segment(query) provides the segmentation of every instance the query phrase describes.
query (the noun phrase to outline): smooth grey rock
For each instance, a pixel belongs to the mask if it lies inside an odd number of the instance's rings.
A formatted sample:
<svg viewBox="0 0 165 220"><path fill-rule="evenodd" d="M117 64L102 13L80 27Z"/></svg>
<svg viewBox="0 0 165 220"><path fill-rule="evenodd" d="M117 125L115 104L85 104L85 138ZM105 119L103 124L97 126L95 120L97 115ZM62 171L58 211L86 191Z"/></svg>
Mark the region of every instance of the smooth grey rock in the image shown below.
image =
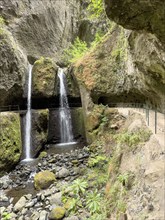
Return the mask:
<svg viewBox="0 0 165 220"><path fill-rule="evenodd" d="M41 212L39 216L39 220L47 220L47 217L48 213L44 210L42 211Z"/></svg>
<svg viewBox="0 0 165 220"><path fill-rule="evenodd" d="M64 178L68 176L69 176L70 173L69 170L64 167L62 167L62 169L56 174L57 178Z"/></svg>
<svg viewBox="0 0 165 220"><path fill-rule="evenodd" d="M55 194L54 194L50 197L47 199L49 200L51 205L53 205L53 204L61 206L62 204L62 200L61 202L62 198L62 193L60 192Z"/></svg>
<svg viewBox="0 0 165 220"><path fill-rule="evenodd" d="M73 216L69 217L63 219L65 220L78 220L80 219L76 216Z"/></svg>
<svg viewBox="0 0 165 220"><path fill-rule="evenodd" d="M15 205L14 208L15 213L16 212L20 211L24 208L27 201L25 197L23 196L22 196Z"/></svg>

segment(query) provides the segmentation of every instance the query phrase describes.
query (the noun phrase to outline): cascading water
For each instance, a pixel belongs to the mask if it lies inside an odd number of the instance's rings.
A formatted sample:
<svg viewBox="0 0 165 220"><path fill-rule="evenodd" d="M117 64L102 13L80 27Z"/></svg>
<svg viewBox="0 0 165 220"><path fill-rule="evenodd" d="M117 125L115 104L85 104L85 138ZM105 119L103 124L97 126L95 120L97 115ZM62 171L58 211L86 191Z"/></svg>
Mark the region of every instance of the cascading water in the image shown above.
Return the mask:
<svg viewBox="0 0 165 220"><path fill-rule="evenodd" d="M61 68L59 68L58 71L58 75L60 82L60 107L59 111L60 117L60 127L61 143L69 143L73 142L72 124L71 119L71 115L69 106L68 101L66 87L66 78L64 72L65 71Z"/></svg>
<svg viewBox="0 0 165 220"><path fill-rule="evenodd" d="M25 143L24 141L25 147L25 160L30 160L31 158L31 97L32 81L32 70L33 66L29 64L29 70L28 83L28 87L27 104L27 111L25 119L26 123L25 121Z"/></svg>

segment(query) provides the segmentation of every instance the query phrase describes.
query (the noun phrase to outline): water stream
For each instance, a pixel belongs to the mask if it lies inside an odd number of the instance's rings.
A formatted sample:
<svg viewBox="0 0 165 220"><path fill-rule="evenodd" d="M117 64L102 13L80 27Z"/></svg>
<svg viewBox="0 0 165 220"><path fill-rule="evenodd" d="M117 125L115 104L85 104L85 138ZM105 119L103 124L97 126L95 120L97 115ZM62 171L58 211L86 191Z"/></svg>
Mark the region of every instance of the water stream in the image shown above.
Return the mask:
<svg viewBox="0 0 165 220"><path fill-rule="evenodd" d="M25 119L25 139L24 143L25 147L25 160L30 160L31 158L31 98L32 82L32 70L33 66L29 64L29 71L28 82L28 86L27 103L27 111Z"/></svg>
<svg viewBox="0 0 165 220"><path fill-rule="evenodd" d="M60 82L60 106L59 110L60 122L60 128L61 144L64 143L72 143L74 142L72 130L72 126L71 115L69 106L68 102L66 86L66 78L64 72L65 71L61 68L60 67L58 71L58 75Z"/></svg>

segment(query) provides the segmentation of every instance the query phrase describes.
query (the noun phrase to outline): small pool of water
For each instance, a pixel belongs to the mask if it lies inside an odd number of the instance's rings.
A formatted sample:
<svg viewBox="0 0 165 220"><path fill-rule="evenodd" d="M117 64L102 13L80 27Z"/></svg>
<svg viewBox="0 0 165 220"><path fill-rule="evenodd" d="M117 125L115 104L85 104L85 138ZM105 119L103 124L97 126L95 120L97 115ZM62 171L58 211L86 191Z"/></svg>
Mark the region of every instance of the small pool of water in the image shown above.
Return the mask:
<svg viewBox="0 0 165 220"><path fill-rule="evenodd" d="M35 190L34 185L32 182L29 182L26 186L25 188L17 187L10 190L6 193L7 195L8 196L14 198L13 203L13 204L17 204L15 203L23 196L28 194L32 194L32 196L36 195L38 191Z"/></svg>
<svg viewBox="0 0 165 220"><path fill-rule="evenodd" d="M70 143L65 143L51 144L47 145L47 150L46 150L48 154L54 154L52 153L57 154L68 153L73 150L79 149L85 146L85 144L84 143L72 142L68 142Z"/></svg>

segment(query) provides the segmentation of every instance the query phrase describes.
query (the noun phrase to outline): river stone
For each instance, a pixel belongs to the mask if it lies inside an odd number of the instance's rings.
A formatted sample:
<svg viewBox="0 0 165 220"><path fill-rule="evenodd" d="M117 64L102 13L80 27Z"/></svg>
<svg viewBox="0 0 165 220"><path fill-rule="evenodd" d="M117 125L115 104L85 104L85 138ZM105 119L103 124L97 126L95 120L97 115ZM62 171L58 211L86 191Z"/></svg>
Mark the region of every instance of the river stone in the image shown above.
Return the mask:
<svg viewBox="0 0 165 220"><path fill-rule="evenodd" d="M46 220L47 219L47 215L48 213L44 210L42 211L41 212L39 218L39 220Z"/></svg>
<svg viewBox="0 0 165 220"><path fill-rule="evenodd" d="M64 167L62 167L62 169L57 173L57 177L60 178L64 178L68 176L69 176L70 173L69 170Z"/></svg>
<svg viewBox="0 0 165 220"><path fill-rule="evenodd" d="M26 199L24 196L22 196L15 205L14 207L14 211L17 212L22 210L25 206L27 200Z"/></svg>
<svg viewBox="0 0 165 220"><path fill-rule="evenodd" d="M50 202L51 205L55 204L56 205L62 205L62 200L61 202L62 197L62 193L60 192L55 194L54 194L50 197L48 198Z"/></svg>
<svg viewBox="0 0 165 220"><path fill-rule="evenodd" d="M80 219L76 216L73 216L69 217L63 219L65 220L78 220Z"/></svg>
<svg viewBox="0 0 165 220"><path fill-rule="evenodd" d="M53 182L54 184L54 182L56 178L55 179L55 174L47 170L40 172L35 175L34 180L34 184L36 189L39 190L48 188Z"/></svg>
<svg viewBox="0 0 165 220"><path fill-rule="evenodd" d="M49 219L52 220L59 220L63 218L65 214L66 211L64 207L58 206L53 209L52 210L49 215Z"/></svg>

